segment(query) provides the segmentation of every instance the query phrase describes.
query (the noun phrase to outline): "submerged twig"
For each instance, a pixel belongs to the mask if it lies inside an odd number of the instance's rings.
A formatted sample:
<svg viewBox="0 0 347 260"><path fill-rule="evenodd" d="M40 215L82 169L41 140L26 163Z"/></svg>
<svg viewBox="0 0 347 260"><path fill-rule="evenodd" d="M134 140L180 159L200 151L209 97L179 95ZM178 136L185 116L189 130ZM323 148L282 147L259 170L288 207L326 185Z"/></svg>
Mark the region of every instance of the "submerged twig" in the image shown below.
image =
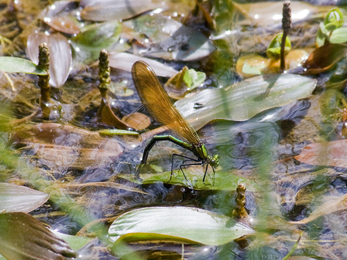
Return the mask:
<svg viewBox="0 0 347 260"><path fill-rule="evenodd" d="M292 26L291 23L291 14L290 1L287 1L283 3L283 12L282 25L283 33L281 45L281 54L280 52L281 57L280 68L282 72L285 70L285 48L286 38L288 33Z"/></svg>

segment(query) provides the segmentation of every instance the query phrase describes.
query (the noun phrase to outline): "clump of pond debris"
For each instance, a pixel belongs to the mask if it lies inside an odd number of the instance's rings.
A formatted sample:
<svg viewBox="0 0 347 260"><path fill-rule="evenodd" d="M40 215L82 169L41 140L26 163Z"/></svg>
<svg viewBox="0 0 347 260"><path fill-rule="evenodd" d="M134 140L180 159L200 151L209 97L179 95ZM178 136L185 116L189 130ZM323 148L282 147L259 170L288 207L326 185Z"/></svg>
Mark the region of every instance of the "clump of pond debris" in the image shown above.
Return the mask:
<svg viewBox="0 0 347 260"><path fill-rule="evenodd" d="M235 1L136 1L82 0L78 1L4 0L0 2L0 43L2 56L13 56L39 63L39 45L45 42L50 55L45 76L50 88L45 91L39 88L40 75L10 72L0 68L0 126L1 136L0 183L24 186L49 194L49 198L41 201L29 214L56 232L76 251L79 259L284 259L341 259L347 257L346 202L347 150L346 45L333 31L346 29L345 23L327 22L328 11L338 8L334 15L345 15L347 9L339 1L295 1L291 3L292 27L288 34L292 51L300 52L282 74L278 62L267 50L273 38L282 31L282 2ZM213 172L208 169L206 181L202 181L205 168L200 165L181 167L186 159L171 159L174 154L196 159L192 152L167 141L157 143L150 152L147 164L136 178L136 172L146 145L154 135L175 134L154 120L141 102L132 78L131 67L136 60L143 60L151 66L176 107L197 132L210 153L220 155L220 165ZM240 224L246 232L231 238L225 238L220 223L227 229ZM184 212L193 216L212 216L219 224L188 219ZM150 219L143 219L158 225L151 230L140 226L142 214ZM44 97L50 103L48 113L41 104ZM8 258L7 248L0 245L0 253ZM9 194L0 191L0 200L9 199ZM325 64L319 63L324 55L331 57ZM316 39L324 39L325 43L318 47ZM0 214L12 211L0 206ZM166 223L180 227L172 231ZM168 214L177 209L177 214Z"/></svg>

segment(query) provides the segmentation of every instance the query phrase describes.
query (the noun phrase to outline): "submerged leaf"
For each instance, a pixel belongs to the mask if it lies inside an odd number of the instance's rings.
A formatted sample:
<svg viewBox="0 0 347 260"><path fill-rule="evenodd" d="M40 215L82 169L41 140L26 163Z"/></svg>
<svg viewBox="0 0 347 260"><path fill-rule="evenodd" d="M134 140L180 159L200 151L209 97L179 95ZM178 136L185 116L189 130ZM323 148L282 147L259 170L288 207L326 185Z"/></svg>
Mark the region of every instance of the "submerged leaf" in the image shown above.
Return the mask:
<svg viewBox="0 0 347 260"><path fill-rule="evenodd" d="M174 104L181 113L191 124L198 131L201 127L214 120L220 119L238 121L244 121L249 119L263 111L271 108L283 106L293 101L309 97L316 86L316 80L306 77L290 74L279 74L275 75L267 75L250 78L224 89L206 89L191 97L182 99ZM198 109L193 108L195 103L199 103L203 106Z"/></svg>
<svg viewBox="0 0 347 260"><path fill-rule="evenodd" d="M306 146L305 147L300 154L295 157L295 159L301 162L313 165L335 166L340 167L347 167L347 140L339 140L323 143L312 143Z"/></svg>
<svg viewBox="0 0 347 260"><path fill-rule="evenodd" d="M345 210L347 209L347 194L345 194L345 195L328 201L321 205L316 209L314 211L310 213L309 217L303 219L299 221L292 221L289 223L293 224L297 224L299 225L306 224L314 220L319 217L338 211Z"/></svg>
<svg viewBox="0 0 347 260"><path fill-rule="evenodd" d="M31 61L25 59L14 57L0 57L0 71L2 71L12 73L22 73L40 75L47 75L46 71L41 69Z"/></svg>
<svg viewBox="0 0 347 260"><path fill-rule="evenodd" d="M76 257L76 254L65 241L58 238L38 220L27 214L19 212L14 213L8 213L0 214L0 253L8 259L63 259L66 257Z"/></svg>
<svg viewBox="0 0 347 260"><path fill-rule="evenodd" d="M48 194L22 186L6 183L0 183L0 212L29 212L35 209L40 206L48 200L49 196Z"/></svg>
<svg viewBox="0 0 347 260"><path fill-rule="evenodd" d="M73 46L77 56L81 60L94 60L99 57L99 53L102 48L107 50L114 44L118 41L121 32L122 24L117 21L111 21L113 22L98 23L87 26L83 28L83 31L76 36L71 39L71 43Z"/></svg>
<svg viewBox="0 0 347 260"><path fill-rule="evenodd" d="M106 165L111 165L114 161L123 151L123 149L116 139L101 137L98 132L94 132L68 125L64 125L52 123L43 123L24 127L14 132L12 136L12 143L25 145L29 148L32 148L32 155L36 155L41 163L49 166L52 168L61 170L69 168L85 169L85 167L96 168Z"/></svg>
<svg viewBox="0 0 347 260"><path fill-rule="evenodd" d="M122 241L126 242L158 240L165 240L204 244L209 245L222 245L232 241L242 236L254 234L255 230L226 216L216 214L202 209L187 207L149 207L131 211L122 215L113 222L109 230L109 237L112 242Z"/></svg>
<svg viewBox="0 0 347 260"><path fill-rule="evenodd" d="M329 44L318 48L311 53L306 61L304 62L303 66L306 70L305 74L317 74L321 73L330 69L340 60L345 56L347 50L347 46L339 44Z"/></svg>
<svg viewBox="0 0 347 260"><path fill-rule="evenodd" d="M34 33L29 35L27 42L27 54L32 61L36 64L38 64L39 45L42 43L46 42L49 50L50 56L50 66L49 72L50 76L50 80L49 82L51 86L58 87L62 86L65 82L69 74L70 69L72 61L72 57L71 50L70 46L66 37L59 33L47 35L42 32Z"/></svg>

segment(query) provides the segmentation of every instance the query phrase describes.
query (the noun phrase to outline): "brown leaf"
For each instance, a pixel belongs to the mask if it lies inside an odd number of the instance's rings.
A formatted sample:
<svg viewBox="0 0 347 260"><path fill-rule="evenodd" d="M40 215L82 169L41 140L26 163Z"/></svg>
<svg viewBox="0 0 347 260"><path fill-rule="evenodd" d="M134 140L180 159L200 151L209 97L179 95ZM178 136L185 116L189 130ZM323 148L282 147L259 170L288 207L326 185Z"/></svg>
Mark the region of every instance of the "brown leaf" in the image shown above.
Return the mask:
<svg viewBox="0 0 347 260"><path fill-rule="evenodd" d="M138 130L142 130L146 128L150 125L151 122L149 117L141 113L136 112L124 117L122 119L125 123L129 125L134 129Z"/></svg>
<svg viewBox="0 0 347 260"><path fill-rule="evenodd" d="M127 124L127 123L122 121L121 119L116 116L108 103L106 104L102 102L97 113L98 121L106 125L111 127L115 127L118 129L126 129L131 128L133 127Z"/></svg>
<svg viewBox="0 0 347 260"><path fill-rule="evenodd" d="M0 214L0 253L8 259L15 260L21 260L28 259L37 260L48 259L52 260L59 259L65 259L65 257L76 257L76 254L65 241L58 238L38 220L27 214L19 212L15 213L8 213Z"/></svg>
<svg viewBox="0 0 347 260"><path fill-rule="evenodd" d="M347 167L347 140L339 140L330 142L322 143L314 143L307 145L299 155L294 158L301 162L313 165L335 166L340 167Z"/></svg>
<svg viewBox="0 0 347 260"><path fill-rule="evenodd" d="M58 1L53 4L47 7L41 14L42 20L47 24L56 30L64 33L71 34L77 34L81 31L76 21L70 16L68 12L64 12L64 9L67 9L69 5L73 1Z"/></svg>
<svg viewBox="0 0 347 260"><path fill-rule="evenodd" d="M319 47L315 50L309 55L308 59L304 62L303 67L306 69L305 74L318 74L331 69L341 58L345 56L347 50L347 46L346 45L338 44L330 44Z"/></svg>

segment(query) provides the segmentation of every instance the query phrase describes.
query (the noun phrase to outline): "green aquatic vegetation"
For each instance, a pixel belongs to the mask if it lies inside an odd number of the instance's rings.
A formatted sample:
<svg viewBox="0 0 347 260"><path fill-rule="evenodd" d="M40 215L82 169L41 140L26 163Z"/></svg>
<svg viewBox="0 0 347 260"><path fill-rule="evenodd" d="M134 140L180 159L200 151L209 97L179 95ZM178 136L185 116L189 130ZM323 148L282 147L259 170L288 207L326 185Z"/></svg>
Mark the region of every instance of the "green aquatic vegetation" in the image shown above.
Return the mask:
<svg viewBox="0 0 347 260"><path fill-rule="evenodd" d="M346 27L342 27L344 22L344 18L342 13L339 8L335 8L331 10L330 10L326 16L324 20L324 22L321 22L316 36L316 46L319 47L324 46L322 45L330 43L334 44L338 44L347 42L347 29Z"/></svg>

